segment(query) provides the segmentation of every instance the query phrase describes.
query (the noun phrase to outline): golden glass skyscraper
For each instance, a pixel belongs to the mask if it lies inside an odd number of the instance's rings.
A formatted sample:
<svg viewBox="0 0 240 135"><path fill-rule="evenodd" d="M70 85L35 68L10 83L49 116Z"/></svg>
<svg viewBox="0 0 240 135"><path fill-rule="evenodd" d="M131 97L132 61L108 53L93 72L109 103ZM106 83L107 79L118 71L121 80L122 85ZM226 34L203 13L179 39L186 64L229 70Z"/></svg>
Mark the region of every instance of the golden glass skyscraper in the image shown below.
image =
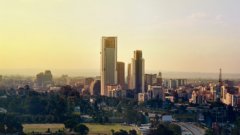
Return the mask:
<svg viewBox="0 0 240 135"><path fill-rule="evenodd" d="M108 96L108 92L106 88L107 85L110 85L117 84L117 37L102 37L102 43L101 60L101 95L106 96Z"/></svg>

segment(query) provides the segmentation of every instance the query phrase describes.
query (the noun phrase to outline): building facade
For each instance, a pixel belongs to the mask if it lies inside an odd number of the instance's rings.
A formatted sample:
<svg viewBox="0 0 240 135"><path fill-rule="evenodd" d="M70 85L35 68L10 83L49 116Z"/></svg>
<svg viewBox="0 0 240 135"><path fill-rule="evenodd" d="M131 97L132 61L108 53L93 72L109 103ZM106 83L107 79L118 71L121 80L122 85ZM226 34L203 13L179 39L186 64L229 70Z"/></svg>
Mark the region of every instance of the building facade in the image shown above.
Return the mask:
<svg viewBox="0 0 240 135"><path fill-rule="evenodd" d="M131 70L132 74L131 77L131 81L132 85L131 83L132 88L130 88L135 90L135 94L137 95L139 93L143 93L145 92L144 87L144 82L145 66L145 62L142 56L142 52L141 50L137 50L135 51L134 52L134 58L132 58L132 63Z"/></svg>
<svg viewBox="0 0 240 135"><path fill-rule="evenodd" d="M108 92L106 86L109 85L117 84L117 37L102 37L102 42L101 59L101 95L103 96L107 96L108 94Z"/></svg>
<svg viewBox="0 0 240 135"><path fill-rule="evenodd" d="M127 73L128 71L127 78L127 84L128 82L127 86L128 84L128 89L132 89L133 88L132 83L132 78L131 80L132 72L132 68L130 67L132 67L130 63L128 65L128 69Z"/></svg>
<svg viewBox="0 0 240 135"><path fill-rule="evenodd" d="M123 62L117 62L117 81L118 85L120 85L122 89L125 89L125 63Z"/></svg>

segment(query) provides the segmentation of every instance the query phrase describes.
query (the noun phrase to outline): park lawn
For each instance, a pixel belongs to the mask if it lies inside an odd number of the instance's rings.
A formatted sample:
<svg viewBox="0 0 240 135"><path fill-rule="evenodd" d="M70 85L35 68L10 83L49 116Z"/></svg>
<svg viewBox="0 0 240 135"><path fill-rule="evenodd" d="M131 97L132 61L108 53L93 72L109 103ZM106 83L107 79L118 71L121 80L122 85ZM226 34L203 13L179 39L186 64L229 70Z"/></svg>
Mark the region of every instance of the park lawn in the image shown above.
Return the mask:
<svg viewBox="0 0 240 135"><path fill-rule="evenodd" d="M48 129L48 128L53 132L57 132L55 131L62 130L62 132L65 128L64 124L23 124L23 126L24 130L23 128L24 133L33 133L31 132L45 133Z"/></svg>
<svg viewBox="0 0 240 135"><path fill-rule="evenodd" d="M89 135L103 134L110 135L111 135L111 130L118 131L121 129L128 131L134 129L137 131L138 131L136 127L131 126L127 126L119 124L104 124L88 123L84 123L89 129ZM25 124L23 125L24 129L24 133L28 134L33 132L44 133L50 128L50 129L53 133L59 130L65 130L64 124Z"/></svg>
<svg viewBox="0 0 240 135"><path fill-rule="evenodd" d="M103 124L105 125L99 124L93 124L85 123L85 124L89 129L90 130L89 135L94 134L100 133L103 134L111 135L111 130L113 129L115 131L119 131L121 129L128 131L134 129L138 131L136 127L122 125L120 124Z"/></svg>

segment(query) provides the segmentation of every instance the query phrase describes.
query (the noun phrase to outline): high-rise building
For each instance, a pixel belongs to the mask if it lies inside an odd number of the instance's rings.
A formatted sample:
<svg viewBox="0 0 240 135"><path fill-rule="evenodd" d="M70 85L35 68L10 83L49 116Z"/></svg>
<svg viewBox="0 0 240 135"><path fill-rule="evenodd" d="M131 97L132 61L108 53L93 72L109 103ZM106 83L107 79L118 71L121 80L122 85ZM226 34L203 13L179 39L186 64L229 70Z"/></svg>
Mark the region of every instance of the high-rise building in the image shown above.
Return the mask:
<svg viewBox="0 0 240 135"><path fill-rule="evenodd" d="M38 87L44 87L44 73L42 72L36 75L36 83Z"/></svg>
<svg viewBox="0 0 240 135"><path fill-rule="evenodd" d="M216 88L216 96L217 100L219 100L224 96L223 93L225 93L221 91L223 91L222 86L223 86L222 75L222 70L220 67L219 79L219 83Z"/></svg>
<svg viewBox="0 0 240 135"><path fill-rule="evenodd" d="M96 96L100 96L100 92L101 93L100 91L101 87L100 88L101 84L100 80L96 80L92 82L90 86L90 94Z"/></svg>
<svg viewBox="0 0 240 135"><path fill-rule="evenodd" d="M37 87L45 87L49 86L53 84L53 78L52 74L50 70L46 70L45 73L42 72L36 75L36 83Z"/></svg>
<svg viewBox="0 0 240 135"><path fill-rule="evenodd" d="M141 50L138 50L134 51L134 58L132 58L132 71L131 80L134 91L135 89L135 94L142 93L144 93L145 92L144 87L144 79L145 69L145 65L144 60L142 56L142 52Z"/></svg>
<svg viewBox="0 0 240 135"><path fill-rule="evenodd" d="M123 90L125 87L125 63L123 62L117 62L117 80L118 86L119 84L122 88Z"/></svg>
<svg viewBox="0 0 240 135"><path fill-rule="evenodd" d="M162 73L160 71L157 77L157 84L158 86L162 86L163 84Z"/></svg>
<svg viewBox="0 0 240 135"><path fill-rule="evenodd" d="M108 96L107 85L110 85L117 84L117 37L102 37L102 42L101 59L101 95L106 96Z"/></svg>
<svg viewBox="0 0 240 135"><path fill-rule="evenodd" d="M44 77L44 81L49 84L52 84L53 82L53 78L52 74L50 70L46 70L45 73Z"/></svg>
<svg viewBox="0 0 240 135"><path fill-rule="evenodd" d="M161 101L165 101L165 90L161 87L163 86L149 86L148 89L148 94L151 100L152 99L156 99L157 98L163 100Z"/></svg>
<svg viewBox="0 0 240 135"><path fill-rule="evenodd" d="M144 75L145 85L149 86L147 85L155 85L157 80L157 74L146 74Z"/></svg>
<svg viewBox="0 0 240 135"><path fill-rule="evenodd" d="M128 89L132 89L133 88L131 80L132 71L130 62L128 65L128 72L127 77Z"/></svg>
<svg viewBox="0 0 240 135"><path fill-rule="evenodd" d="M178 87L177 80L175 79L172 79L168 80L168 88L172 89L176 89Z"/></svg>

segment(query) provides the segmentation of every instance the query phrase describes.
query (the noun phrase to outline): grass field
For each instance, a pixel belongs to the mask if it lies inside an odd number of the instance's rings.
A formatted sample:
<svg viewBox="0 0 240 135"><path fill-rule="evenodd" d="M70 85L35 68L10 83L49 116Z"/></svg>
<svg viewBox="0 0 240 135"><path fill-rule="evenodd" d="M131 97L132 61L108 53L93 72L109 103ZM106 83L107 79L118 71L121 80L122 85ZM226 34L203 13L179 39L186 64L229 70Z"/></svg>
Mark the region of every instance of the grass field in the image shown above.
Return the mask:
<svg viewBox="0 0 240 135"><path fill-rule="evenodd" d="M25 124L23 125L24 129L24 133L29 133L36 132L43 133L47 131L48 129L48 128L53 132L55 132L59 130L64 130L65 127L64 124Z"/></svg>
<svg viewBox="0 0 240 135"><path fill-rule="evenodd" d="M126 126L119 124L103 124L105 125L99 124L92 124L85 123L85 124L89 129L90 130L89 135L95 135L102 134L111 135L111 130L118 131L121 129L128 131L133 129L138 130L134 127L130 126ZM50 128L52 132L55 132L59 130L64 130L64 124L25 124L23 125L24 129L24 133L28 133L37 132L43 133L45 132Z"/></svg>
<svg viewBox="0 0 240 135"><path fill-rule="evenodd" d="M103 134L111 135L111 130L113 129L115 131L119 131L121 129L128 131L133 129L138 130L134 128L136 127L129 126L125 126L120 124L103 124L105 125L97 124L85 124L90 130L89 135L95 135L100 133Z"/></svg>

